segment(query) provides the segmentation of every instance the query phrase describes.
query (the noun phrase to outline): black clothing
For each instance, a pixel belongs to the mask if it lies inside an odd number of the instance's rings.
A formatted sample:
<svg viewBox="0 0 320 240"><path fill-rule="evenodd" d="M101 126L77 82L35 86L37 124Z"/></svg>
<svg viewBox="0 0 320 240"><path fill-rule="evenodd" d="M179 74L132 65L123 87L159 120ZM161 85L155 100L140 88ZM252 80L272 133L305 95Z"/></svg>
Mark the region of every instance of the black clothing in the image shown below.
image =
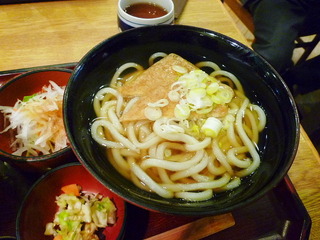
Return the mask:
<svg viewBox="0 0 320 240"><path fill-rule="evenodd" d="M293 65L291 60L294 48L294 42L298 35L303 31L308 35L316 30L320 32L320 0L242 0L244 7L248 9L253 16L254 20L255 32L254 31L255 40L252 46L254 50L264 57L280 74Z"/></svg>

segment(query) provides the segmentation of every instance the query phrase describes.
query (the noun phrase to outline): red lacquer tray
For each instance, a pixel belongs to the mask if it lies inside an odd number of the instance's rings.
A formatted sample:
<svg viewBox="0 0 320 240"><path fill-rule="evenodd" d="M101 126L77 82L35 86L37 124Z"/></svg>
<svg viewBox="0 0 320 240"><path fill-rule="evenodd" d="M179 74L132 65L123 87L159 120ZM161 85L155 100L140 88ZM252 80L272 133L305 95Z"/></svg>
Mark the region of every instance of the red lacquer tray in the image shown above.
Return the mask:
<svg viewBox="0 0 320 240"><path fill-rule="evenodd" d="M230 240L243 239L288 239L292 240L299 239L309 239L311 224L311 218L306 210L288 176L287 175L279 185L257 201L244 208L238 210L231 213L235 223L233 226L225 226L222 231L211 231L217 232L202 239L226 239ZM201 220L196 217L174 216L158 213L150 212L127 203L127 210L128 208L126 223L125 234L123 239L128 240L143 239L152 237L168 231L174 232L174 230L195 222ZM38 176L30 176L12 169L8 172L6 177L1 176L1 165L0 168L0 236L15 236L15 220L19 206L25 193L32 183L36 180ZM0 86L15 76L24 72L37 69L38 68L29 68L0 72ZM65 64L57 65L47 67L53 67L73 69L76 63ZM195 230L191 229L187 229L191 236ZM173 238L166 238L152 238L155 239L174 239ZM197 239L191 237L187 239ZM180 236L180 239L186 240Z"/></svg>

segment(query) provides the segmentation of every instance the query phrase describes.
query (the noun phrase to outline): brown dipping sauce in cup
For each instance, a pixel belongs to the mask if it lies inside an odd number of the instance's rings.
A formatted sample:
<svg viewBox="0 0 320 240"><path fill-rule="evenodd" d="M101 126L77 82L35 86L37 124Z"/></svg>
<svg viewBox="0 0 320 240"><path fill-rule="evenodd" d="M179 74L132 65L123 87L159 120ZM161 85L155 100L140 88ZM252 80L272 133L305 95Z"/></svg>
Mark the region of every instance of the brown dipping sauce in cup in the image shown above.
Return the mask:
<svg viewBox="0 0 320 240"><path fill-rule="evenodd" d="M165 15L168 13L167 10L156 4L152 3L137 3L129 6L125 9L125 12L133 16L141 18L157 18Z"/></svg>

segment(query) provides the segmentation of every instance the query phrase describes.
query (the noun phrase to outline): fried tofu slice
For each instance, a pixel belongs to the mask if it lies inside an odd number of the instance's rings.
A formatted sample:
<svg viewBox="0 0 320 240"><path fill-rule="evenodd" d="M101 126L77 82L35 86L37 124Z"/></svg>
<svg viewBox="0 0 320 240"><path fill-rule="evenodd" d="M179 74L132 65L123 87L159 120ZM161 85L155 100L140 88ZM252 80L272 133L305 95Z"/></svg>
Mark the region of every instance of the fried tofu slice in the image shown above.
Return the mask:
<svg viewBox="0 0 320 240"><path fill-rule="evenodd" d="M166 99L170 102L168 105L162 108L162 113L164 117L174 117L174 109L177 103L169 101L168 97L168 93L171 89L171 85L178 80L178 79L182 74L178 72L173 69L174 66L179 66L185 68L189 72L198 69L196 66L179 56L175 54L169 54L169 55L157 62L147 69L133 81L128 82L117 90L122 94L123 97L128 98L139 97L139 99L128 112L124 113L120 119L121 122L130 121L145 120L147 119L144 114L144 110L147 106L148 103L152 103L156 102L161 99Z"/></svg>

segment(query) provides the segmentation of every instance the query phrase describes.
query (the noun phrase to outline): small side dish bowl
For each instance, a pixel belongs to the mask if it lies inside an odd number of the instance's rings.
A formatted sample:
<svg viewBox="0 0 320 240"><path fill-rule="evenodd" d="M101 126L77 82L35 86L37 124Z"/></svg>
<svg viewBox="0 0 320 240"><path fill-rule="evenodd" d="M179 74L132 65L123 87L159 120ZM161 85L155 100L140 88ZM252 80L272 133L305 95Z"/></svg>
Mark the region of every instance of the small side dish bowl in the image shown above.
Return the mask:
<svg viewBox="0 0 320 240"><path fill-rule="evenodd" d="M53 239L53 237L44 235L46 224L53 221L55 213L59 209L55 202L57 197L62 193L61 188L64 186L71 184L77 184L81 186L83 191L93 193L99 193L113 201L117 209L116 216L116 223L105 228L103 232L108 240L112 240L121 239L124 230L125 224L126 206L124 200L119 197L109 190L98 181L79 163L70 163L58 167L48 172L39 179L31 188L27 194L18 212L16 223L16 236L18 240L49 239Z"/></svg>
<svg viewBox="0 0 320 240"><path fill-rule="evenodd" d="M131 203L150 210L174 214L202 216L200 215L214 215L233 211L251 203L260 198L277 185L287 173L295 157L299 141L299 120L295 103L287 87L279 75L263 58L246 46L224 35L210 30L180 25L168 25L162 26L146 27L125 31L106 40L92 49L77 65L67 86L64 101L64 117L66 129L71 145L77 157L92 174L107 187ZM92 123L96 116L93 107L93 100L96 93L103 87L108 85L116 70L123 64L129 62L138 63L147 69L149 57L156 52L175 53L194 64L203 61L213 61L224 70L231 72L238 78L242 85L245 93L250 101L260 106L266 114L266 126L258 142L258 151L261 161L260 166L252 173L242 179L241 183L238 187L228 191L215 193L213 197L204 201L185 201L178 198L163 198L151 192L142 190L115 169L105 153L106 149L93 140L90 129ZM129 169L133 169L136 165L131 160ZM153 88L151 94L156 94L158 88Z"/></svg>
<svg viewBox="0 0 320 240"><path fill-rule="evenodd" d="M19 75L10 80L0 88L0 106L6 106L13 107L19 98L20 101L26 96L30 96L41 91L43 87L49 85L49 81L53 81L60 86L66 86L73 70L58 68L45 68L26 72ZM14 140L14 134L12 130L0 133L0 160L7 161L14 166L24 171L39 172L43 172L60 165L75 159L70 146L68 146L50 154L28 157L24 156L13 155L13 150L11 145ZM6 120L2 111L0 111L0 132L3 131L8 124L8 120Z"/></svg>

